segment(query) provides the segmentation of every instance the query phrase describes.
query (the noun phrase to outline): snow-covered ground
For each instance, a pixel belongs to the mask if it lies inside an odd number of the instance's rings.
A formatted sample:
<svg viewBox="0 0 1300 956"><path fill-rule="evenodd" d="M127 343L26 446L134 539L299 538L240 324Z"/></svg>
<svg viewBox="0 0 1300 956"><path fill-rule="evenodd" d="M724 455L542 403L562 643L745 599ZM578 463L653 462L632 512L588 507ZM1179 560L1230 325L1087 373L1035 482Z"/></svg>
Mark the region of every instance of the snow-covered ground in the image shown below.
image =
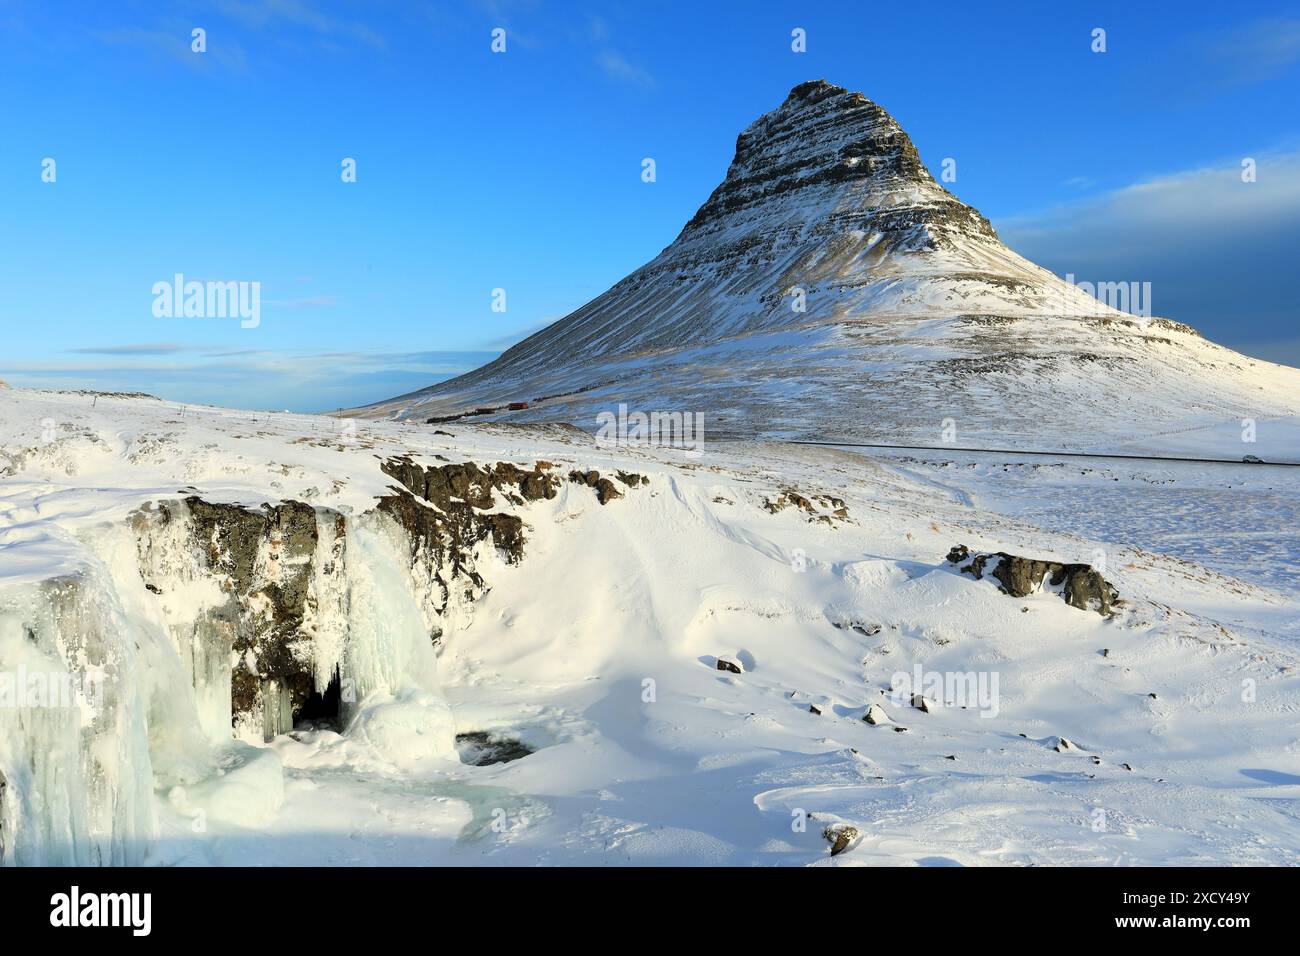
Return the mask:
<svg viewBox="0 0 1300 956"><path fill-rule="evenodd" d="M599 447L580 431L547 426L425 425L187 408L148 399L0 390L0 674L24 666L107 672L105 704L96 715L0 705L0 824L6 864L48 862L403 864L605 864L906 865L1300 863L1300 597L1300 473L1290 468L888 453L771 443L708 442L698 458L673 449ZM174 627L173 583L188 601L212 600L199 577L147 588L129 518L144 505L190 497L249 505L297 500L347 516L344 637L317 618L312 640L386 649L405 663L387 668L350 651L367 691L344 731L301 727L270 742L212 734L213 681L197 686ZM524 501L495 493L494 508L526 522L523 559L511 564L483 541L475 557L485 592L449 607L436 650L420 620L419 583L370 510L395 483L379 464L403 454L426 466L466 461L642 474L649 480L603 505L587 485L565 479L554 498ZM1096 566L1122 597L1113 618L1068 606L1050 587L1018 599L944 561L955 545ZM491 766L466 764L451 744L454 733L485 733L523 742L533 753ZM888 689L919 666L924 681L948 678L924 712ZM852 825L858 835L833 858L824 828ZM74 582L75 599L60 600L48 581ZM873 704L888 716L873 726L862 719Z"/></svg>

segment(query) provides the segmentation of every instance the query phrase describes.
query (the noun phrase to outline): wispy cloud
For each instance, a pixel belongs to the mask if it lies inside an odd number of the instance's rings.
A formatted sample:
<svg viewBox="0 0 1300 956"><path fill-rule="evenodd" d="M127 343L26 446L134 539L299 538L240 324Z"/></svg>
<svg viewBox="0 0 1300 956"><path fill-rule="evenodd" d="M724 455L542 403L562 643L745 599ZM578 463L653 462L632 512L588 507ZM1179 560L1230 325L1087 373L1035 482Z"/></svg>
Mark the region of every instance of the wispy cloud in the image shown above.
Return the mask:
<svg viewBox="0 0 1300 956"><path fill-rule="evenodd" d="M1222 33L1209 34L1197 39L1207 67L1217 79L1229 85L1245 85L1272 79L1300 60L1300 18L1265 18L1250 22Z"/></svg>
<svg viewBox="0 0 1300 956"><path fill-rule="evenodd" d="M177 343L142 343L111 346L74 348L65 351L74 354L129 356L135 355L144 356L153 356L171 354L190 351L192 347Z"/></svg>
<svg viewBox="0 0 1300 956"><path fill-rule="evenodd" d="M620 53L611 49L607 49L600 52L596 58L596 62L606 75L613 79L629 83L638 87L647 88L654 85L654 77L647 71L631 63Z"/></svg>
<svg viewBox="0 0 1300 956"><path fill-rule="evenodd" d="M655 79L649 71L634 63L614 45L614 28L602 16L594 15L587 19L585 38L580 26L572 32L573 40L580 45L589 44L598 48L594 61L606 76L616 81L647 89L655 84Z"/></svg>
<svg viewBox="0 0 1300 956"><path fill-rule="evenodd" d="M359 43L381 50L388 46L385 37L362 20L338 16L326 11L321 5L301 0L220 0L217 7L223 14L248 29L263 30L284 26L303 29L315 33L318 37Z"/></svg>
<svg viewBox="0 0 1300 956"><path fill-rule="evenodd" d="M232 39L209 45L205 52L199 53L192 49L191 27L178 25L173 29L151 29L139 27L124 27L95 32L95 37L104 44L132 49L158 60L178 63L199 73L210 73L219 68L229 72L244 72L247 66L247 58L241 45Z"/></svg>

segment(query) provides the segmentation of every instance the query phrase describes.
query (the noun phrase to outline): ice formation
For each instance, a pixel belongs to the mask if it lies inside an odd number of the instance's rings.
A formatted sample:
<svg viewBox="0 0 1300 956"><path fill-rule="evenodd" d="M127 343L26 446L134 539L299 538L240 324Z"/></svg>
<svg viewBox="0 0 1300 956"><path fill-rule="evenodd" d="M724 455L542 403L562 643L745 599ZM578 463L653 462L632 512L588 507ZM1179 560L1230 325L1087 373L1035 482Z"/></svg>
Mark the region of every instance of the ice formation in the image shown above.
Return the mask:
<svg viewBox="0 0 1300 956"><path fill-rule="evenodd" d="M157 835L153 791L166 791L179 811L250 822L250 804L275 809L280 770L273 751L254 751L239 740L259 743L293 729L295 713L316 696L334 694L339 726L354 725L362 739L403 759L455 756L454 725L439 686L434 644L424 615L430 578L413 575L405 529L374 511L351 519L334 510L286 504L275 507L220 506L192 498L145 504L125 522L97 526L79 542L80 568L74 573L5 590L0 601L0 668L8 679L0 688L0 772L5 862L20 864L139 864ZM295 530L282 517L290 511L301 521Z"/></svg>

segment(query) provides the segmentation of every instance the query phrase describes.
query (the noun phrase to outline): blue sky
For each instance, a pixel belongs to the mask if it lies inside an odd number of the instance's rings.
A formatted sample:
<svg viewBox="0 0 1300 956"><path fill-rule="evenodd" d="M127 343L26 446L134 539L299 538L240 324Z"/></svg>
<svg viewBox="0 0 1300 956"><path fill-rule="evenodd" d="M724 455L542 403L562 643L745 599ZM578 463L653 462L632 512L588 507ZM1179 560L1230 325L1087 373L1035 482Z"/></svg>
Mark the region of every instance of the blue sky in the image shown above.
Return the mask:
<svg viewBox="0 0 1300 956"><path fill-rule="evenodd" d="M1051 269L1088 281L1152 281L1154 312L1196 325L1210 338L1262 357L1300 364L1296 255L1300 245L1300 14L1292 3L1186 4L1144 11L1128 3L877 4L873 3L345 3L322 0L72 3L0 0L0 376L14 384L144 390L179 401L315 411L379 400L477 366L517 339L579 306L668 245L727 170L737 133L804 79L822 78L865 93L895 115L936 173L944 156L958 160L954 193L989 216L1011 246ZM154 317L152 287L177 274L261 282L261 324L252 329L230 319ZM1240 183L1241 158L1257 159L1257 182ZM792 28L807 30L807 53L790 51ZM656 158L658 182L641 182L641 160ZM494 27L506 29L506 54L489 50ZM357 160L357 182L340 181L343 158ZM207 53L191 52L193 28L206 29ZM1090 51L1094 27L1107 30L1105 54ZM506 312L491 310L493 288L506 289ZM56 160L56 182L41 181L44 158Z"/></svg>

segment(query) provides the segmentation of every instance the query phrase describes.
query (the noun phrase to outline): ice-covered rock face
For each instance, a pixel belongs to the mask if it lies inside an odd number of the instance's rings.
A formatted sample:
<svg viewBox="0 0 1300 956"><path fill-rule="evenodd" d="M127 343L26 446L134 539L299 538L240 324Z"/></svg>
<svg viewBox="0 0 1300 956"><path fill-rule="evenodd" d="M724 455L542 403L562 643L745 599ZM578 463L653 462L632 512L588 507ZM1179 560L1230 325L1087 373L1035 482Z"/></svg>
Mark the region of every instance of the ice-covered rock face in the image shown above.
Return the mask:
<svg viewBox="0 0 1300 956"><path fill-rule="evenodd" d="M272 733L292 728L292 716L314 694L324 693L340 671L348 601L345 577L346 520L339 513L293 501L253 508L229 503L214 503L193 497L144 507L132 517L141 577L166 614L175 647L199 696L197 703L205 730L215 739L229 738L231 721ZM269 713L277 717L268 724L263 717Z"/></svg>
<svg viewBox="0 0 1300 956"><path fill-rule="evenodd" d="M335 715L339 730L352 715L416 736L422 755L455 757L454 728L440 694L434 645L422 609L426 602L403 529L378 511L348 521L338 512L291 501L258 507L190 498L145 505L124 522L96 532L81 571L0 594L0 862L95 865L140 864L157 834L154 790L176 790L181 807L202 799L205 813L226 813L231 787L207 801L203 796L218 759L229 761L233 735L255 740L290 731L298 711L333 684L342 704ZM422 706L393 720L391 696L416 694ZM451 582L474 565L474 555L459 554L455 570L440 568ZM257 762L258 777L280 777L277 760Z"/></svg>
<svg viewBox="0 0 1300 956"><path fill-rule="evenodd" d="M78 570L0 591L0 863L140 864L157 834L154 789L165 791L174 810L249 825L274 814L283 795L278 758L248 746L294 730L296 720L324 721L392 761L459 760L451 711L441 693L435 648L445 633L466 625L495 570L523 559L528 530L515 508L556 498L566 479L550 465L452 463L426 466L402 455L367 465L392 481L369 510L347 512L294 500L257 504L211 500L198 495L147 501L74 541ZM595 471L583 471L581 485L602 504L619 497ZM628 488L642 484L641 475L617 473Z"/></svg>
<svg viewBox="0 0 1300 956"><path fill-rule="evenodd" d="M375 690L392 691L402 686L400 669L387 681L356 661L360 655L385 672L395 662L353 638L373 630L363 622L366 600L382 605L389 617L396 602L411 607L412 643L431 646L441 637L446 618L481 597L488 585L477 569L480 552L493 549L511 563L523 557L522 519L496 510L496 489L540 489L538 496L554 498L557 481L539 470L527 472L506 464L484 470L471 463L425 468L403 458L382 465L402 485L378 501L374 512L352 521L334 510L293 501L259 507L206 501L196 496L144 506L131 517L143 583L165 615L172 640L196 694L202 725L213 740L228 739L232 723L242 737L268 737L293 729L294 718L318 697L347 691L346 703Z"/></svg>

